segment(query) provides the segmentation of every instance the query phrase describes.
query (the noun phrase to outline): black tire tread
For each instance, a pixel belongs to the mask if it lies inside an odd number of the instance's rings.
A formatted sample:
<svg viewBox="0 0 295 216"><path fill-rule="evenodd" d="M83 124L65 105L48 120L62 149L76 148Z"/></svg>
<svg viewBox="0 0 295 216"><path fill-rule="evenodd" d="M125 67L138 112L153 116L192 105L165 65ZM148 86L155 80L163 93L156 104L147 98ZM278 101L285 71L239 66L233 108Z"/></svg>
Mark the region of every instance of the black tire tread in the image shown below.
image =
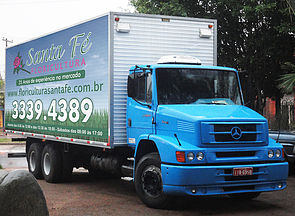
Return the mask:
<svg viewBox="0 0 295 216"><path fill-rule="evenodd" d="M29 171L31 172L36 179L43 179L42 169L41 165L41 161L43 146L39 143L32 143L30 146L26 155ZM29 158L32 151L35 151L36 157L36 167L34 171L31 170L30 163L30 158Z"/></svg>
<svg viewBox="0 0 295 216"><path fill-rule="evenodd" d="M143 192L142 187L140 183L141 174L145 167L149 165L154 165L160 168L161 166L161 162L159 154L157 152L153 152L145 155L140 159L136 167L135 174L134 182L136 191L138 195L142 202L146 204L148 207L162 209L168 208L171 202L171 197L167 196L166 194L162 193L161 196L155 199L150 197Z"/></svg>
<svg viewBox="0 0 295 216"><path fill-rule="evenodd" d="M56 183L62 180L62 157L60 149L55 146L56 145L51 144L47 144L44 148L43 150L41 163L42 165L42 172L45 180L50 183ZM44 156L47 152L49 153L51 164L51 169L49 174L47 176L45 173L43 168L44 166Z"/></svg>

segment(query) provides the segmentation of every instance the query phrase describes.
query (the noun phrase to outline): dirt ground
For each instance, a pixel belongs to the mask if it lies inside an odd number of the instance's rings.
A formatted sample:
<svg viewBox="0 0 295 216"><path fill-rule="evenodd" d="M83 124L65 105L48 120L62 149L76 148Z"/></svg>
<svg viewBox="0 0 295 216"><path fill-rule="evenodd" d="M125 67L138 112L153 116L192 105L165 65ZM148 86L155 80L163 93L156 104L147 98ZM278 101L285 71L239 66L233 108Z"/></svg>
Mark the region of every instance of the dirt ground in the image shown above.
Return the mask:
<svg viewBox="0 0 295 216"><path fill-rule="evenodd" d="M256 199L252 201L242 202L228 198L227 196L201 198L181 197L176 198L170 210L161 210L148 208L139 200L135 192L132 182L119 179L101 179L97 180L90 178L86 172L74 172L72 183L56 184L51 184L47 183L43 180L38 181L42 188L46 198L49 211L51 216L88 216L101 215L114 216L127 215L134 216L139 215L144 216L151 215L155 216L166 215L176 216L185 215L243 215L294 215L295 195L295 176L290 176L288 180L288 187L285 191L263 193Z"/></svg>
<svg viewBox="0 0 295 216"><path fill-rule="evenodd" d="M46 198L48 208L51 216L122 216L138 216L147 216L151 215L156 216L164 216L215 215L221 216L226 215L241 215L246 216L255 215L272 215L293 216L295 209L295 176L293 173L288 179L288 187L284 191L264 193L253 201L243 202L231 199L226 196L197 198L183 197L175 198L172 207L168 210L161 210L148 208L140 201L135 192L132 181L127 181L119 179L94 179L90 178L87 171L83 170L75 170L73 175L72 182L68 183L51 184L47 183L43 180L38 180ZM20 145L2 145L0 148L0 162L6 170L27 169L26 158L7 158L7 154L13 152L20 152L24 151L24 146Z"/></svg>

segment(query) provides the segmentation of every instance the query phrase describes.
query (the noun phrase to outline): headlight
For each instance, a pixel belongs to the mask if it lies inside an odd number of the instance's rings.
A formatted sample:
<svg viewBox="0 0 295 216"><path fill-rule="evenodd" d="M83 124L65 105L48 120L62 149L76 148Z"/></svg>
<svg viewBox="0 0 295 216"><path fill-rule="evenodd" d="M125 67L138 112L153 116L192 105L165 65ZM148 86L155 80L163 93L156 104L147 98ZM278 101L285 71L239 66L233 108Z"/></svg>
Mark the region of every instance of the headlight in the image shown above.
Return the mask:
<svg viewBox="0 0 295 216"><path fill-rule="evenodd" d="M274 157L274 153L273 150L268 150L268 156L269 158L273 158Z"/></svg>
<svg viewBox="0 0 295 216"><path fill-rule="evenodd" d="M195 157L193 153L191 152L190 151L187 155L187 157L188 161L192 161L194 158Z"/></svg>
<svg viewBox="0 0 295 216"><path fill-rule="evenodd" d="M198 152L196 156L197 160L200 160L198 161L203 160L204 156L205 155L201 152Z"/></svg>
<svg viewBox="0 0 295 216"><path fill-rule="evenodd" d="M277 148L275 155L278 159L281 155L281 151L278 149Z"/></svg>

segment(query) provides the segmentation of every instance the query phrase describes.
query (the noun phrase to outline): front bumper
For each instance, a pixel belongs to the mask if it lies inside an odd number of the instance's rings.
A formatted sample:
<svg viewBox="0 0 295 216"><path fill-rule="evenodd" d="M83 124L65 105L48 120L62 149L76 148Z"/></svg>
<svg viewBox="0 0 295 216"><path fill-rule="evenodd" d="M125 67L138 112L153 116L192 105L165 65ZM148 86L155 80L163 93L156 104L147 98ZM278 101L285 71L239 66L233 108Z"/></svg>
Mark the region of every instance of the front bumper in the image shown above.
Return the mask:
<svg viewBox="0 0 295 216"><path fill-rule="evenodd" d="M288 162L280 162L278 163L252 164L250 165L224 165L202 166L183 166L167 164L162 164L161 166L163 182L163 191L168 194L189 195L212 195L251 192L262 192L280 190L284 189L286 186L286 180L288 176ZM253 167L253 175L249 176L233 176L232 172L233 168L241 168L243 167Z"/></svg>

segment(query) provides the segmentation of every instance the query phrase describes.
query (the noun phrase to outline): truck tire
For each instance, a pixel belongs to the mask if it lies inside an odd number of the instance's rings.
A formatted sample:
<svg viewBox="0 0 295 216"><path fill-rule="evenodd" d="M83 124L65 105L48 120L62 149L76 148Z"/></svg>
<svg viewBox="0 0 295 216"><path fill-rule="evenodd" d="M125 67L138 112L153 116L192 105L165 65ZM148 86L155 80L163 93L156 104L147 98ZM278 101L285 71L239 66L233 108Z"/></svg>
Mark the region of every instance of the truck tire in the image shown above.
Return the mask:
<svg viewBox="0 0 295 216"><path fill-rule="evenodd" d="M29 170L33 175L36 179L41 179L43 178L41 166L41 161L42 151L43 149L41 144L37 143L32 143L30 146L28 151L26 155L27 157L27 161Z"/></svg>
<svg viewBox="0 0 295 216"><path fill-rule="evenodd" d="M229 194L229 198L230 197L234 199L245 200L250 200L256 198L260 195L260 192L251 192L247 193L241 193L233 194Z"/></svg>
<svg viewBox="0 0 295 216"><path fill-rule="evenodd" d="M154 152L155 153L150 153L142 157L136 166L134 182L136 191L139 197L142 201L144 203L149 207L156 208L167 208L170 202L170 197L163 193L163 187L161 171L161 163L159 154Z"/></svg>
<svg viewBox="0 0 295 216"><path fill-rule="evenodd" d="M41 160L42 172L43 175L45 180L50 183L56 183L60 181L62 177L62 157L61 152L57 147L56 149L55 145L48 144L44 147Z"/></svg>

